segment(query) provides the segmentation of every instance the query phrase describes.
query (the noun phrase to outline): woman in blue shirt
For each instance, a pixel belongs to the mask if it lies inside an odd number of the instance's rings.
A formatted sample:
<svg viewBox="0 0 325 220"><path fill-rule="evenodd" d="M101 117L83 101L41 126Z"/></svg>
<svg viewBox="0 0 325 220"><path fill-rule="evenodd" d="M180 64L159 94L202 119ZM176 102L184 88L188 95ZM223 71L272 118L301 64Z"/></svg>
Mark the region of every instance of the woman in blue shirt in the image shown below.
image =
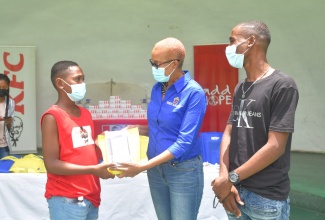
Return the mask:
<svg viewBox="0 0 325 220"><path fill-rule="evenodd" d="M201 150L198 135L204 116L206 109L206 99L204 91L200 85L192 79L188 71L183 71L182 68L185 56L185 49L182 43L178 40L174 38L166 38L155 45L152 51L152 57L150 60L153 76L158 82L153 86L151 94L151 100L148 106L148 126L139 126L140 134L149 136L149 142L147 154L149 160L145 163L121 163L123 173L118 175L118 177L132 177L145 170L147 170L148 179L152 198L158 219L163 220L196 220L201 201L203 190L203 166L201 156Z"/></svg>

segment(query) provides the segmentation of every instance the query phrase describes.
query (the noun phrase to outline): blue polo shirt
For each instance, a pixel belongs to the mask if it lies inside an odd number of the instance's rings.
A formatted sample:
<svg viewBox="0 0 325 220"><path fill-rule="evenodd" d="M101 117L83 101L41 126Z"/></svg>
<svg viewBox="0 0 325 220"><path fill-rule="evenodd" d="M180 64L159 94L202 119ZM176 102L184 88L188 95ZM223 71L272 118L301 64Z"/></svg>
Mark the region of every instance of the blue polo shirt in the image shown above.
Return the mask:
<svg viewBox="0 0 325 220"><path fill-rule="evenodd" d="M168 149L173 155L175 158L171 161L178 161L180 162L192 158L201 154L201 150L200 143L198 139L198 135L204 116L206 109L206 97L203 89L197 82L192 79L188 71L184 71L184 76L179 79L172 85L168 89L163 100L162 101L161 83L157 83L153 86L151 94L151 100L148 106L149 144L147 154L149 159L153 158Z"/></svg>

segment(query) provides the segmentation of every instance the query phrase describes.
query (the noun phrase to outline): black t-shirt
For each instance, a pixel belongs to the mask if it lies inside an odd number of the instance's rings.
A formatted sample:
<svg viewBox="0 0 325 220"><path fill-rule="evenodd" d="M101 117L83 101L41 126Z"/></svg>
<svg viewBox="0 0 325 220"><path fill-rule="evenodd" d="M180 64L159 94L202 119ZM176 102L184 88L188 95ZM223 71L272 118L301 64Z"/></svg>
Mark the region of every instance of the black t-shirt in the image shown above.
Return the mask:
<svg viewBox="0 0 325 220"><path fill-rule="evenodd" d="M242 82L237 85L235 89L232 111L229 118L228 123L232 124L232 129L229 158L229 171L233 170L245 163L248 160L260 149L267 143L269 131L284 132L290 133L286 146L285 153L276 161L264 169L241 182L241 186L255 193L270 199L279 200L283 200L287 198L290 190L290 182L288 174L290 167L290 155L292 134L294 131L294 122L295 112L299 96L296 84L292 78L276 69L271 75L258 81L254 84L247 82ZM244 85L243 89L246 93L245 98L242 98L242 86ZM246 92L246 91L252 84L252 87Z"/></svg>

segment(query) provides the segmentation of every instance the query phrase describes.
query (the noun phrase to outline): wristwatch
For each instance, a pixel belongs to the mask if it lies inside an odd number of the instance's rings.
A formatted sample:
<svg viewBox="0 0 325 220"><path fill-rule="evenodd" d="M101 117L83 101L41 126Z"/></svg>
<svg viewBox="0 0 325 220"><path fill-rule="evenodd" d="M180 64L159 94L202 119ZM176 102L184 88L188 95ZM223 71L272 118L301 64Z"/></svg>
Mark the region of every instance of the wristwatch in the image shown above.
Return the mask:
<svg viewBox="0 0 325 220"><path fill-rule="evenodd" d="M233 183L233 185L237 185L240 181L239 174L235 173L235 171L231 171L230 173L229 171L228 177L229 181Z"/></svg>

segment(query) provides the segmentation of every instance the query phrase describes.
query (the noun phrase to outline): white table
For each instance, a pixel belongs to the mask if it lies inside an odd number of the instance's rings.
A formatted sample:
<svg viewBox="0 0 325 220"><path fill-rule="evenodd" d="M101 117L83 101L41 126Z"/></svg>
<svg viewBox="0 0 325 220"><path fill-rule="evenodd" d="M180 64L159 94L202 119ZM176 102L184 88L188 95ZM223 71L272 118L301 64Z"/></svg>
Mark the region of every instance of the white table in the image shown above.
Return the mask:
<svg viewBox="0 0 325 220"><path fill-rule="evenodd" d="M38 220L49 219L48 209L46 200L44 196L46 179L46 174L24 173L0 173L0 220ZM101 180L102 191L101 195L102 201L99 210L99 220L103 220L107 219L112 220L153 220L157 219L151 198L146 173L142 173L133 178ZM212 203L215 195L211 189L210 183L218 174L217 168L212 167L204 167L205 176L204 191L200 209L198 219L215 220L228 219L222 205L213 210Z"/></svg>

